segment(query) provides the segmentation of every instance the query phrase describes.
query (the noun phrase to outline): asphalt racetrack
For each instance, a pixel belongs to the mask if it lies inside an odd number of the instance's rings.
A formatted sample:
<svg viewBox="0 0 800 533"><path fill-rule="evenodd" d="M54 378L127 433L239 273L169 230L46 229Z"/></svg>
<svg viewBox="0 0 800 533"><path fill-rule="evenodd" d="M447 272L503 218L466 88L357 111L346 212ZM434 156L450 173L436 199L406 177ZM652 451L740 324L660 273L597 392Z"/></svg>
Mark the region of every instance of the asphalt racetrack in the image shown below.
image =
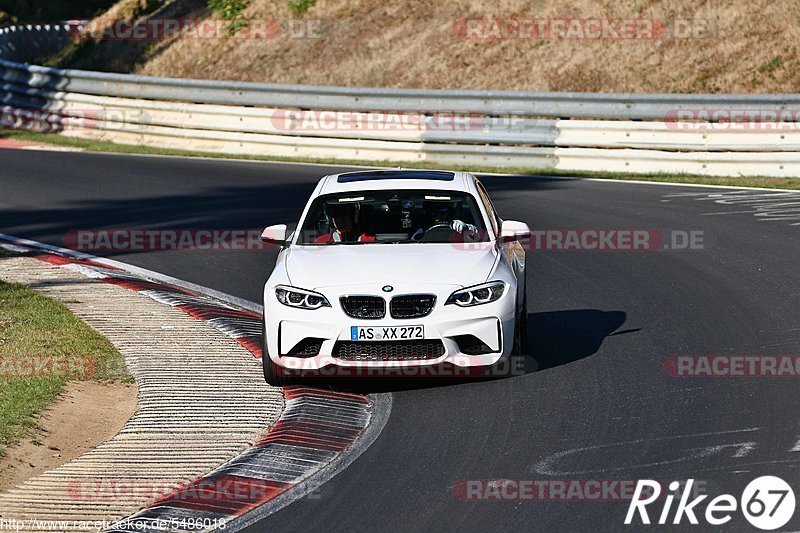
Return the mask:
<svg viewBox="0 0 800 533"><path fill-rule="evenodd" d="M800 194L526 177L482 176L502 218L525 221L535 230L647 230L664 236L664 244L672 245L673 231L703 236L697 249L638 251L529 251L527 284L532 355L540 370L507 379L455 383L423 382L365 383L364 391L391 391L393 410L382 435L352 465L311 495L266 518L256 530L351 531L447 530L472 531L535 530L539 531L622 530L628 503L612 496L601 501L555 499L506 501L468 500L456 489L471 479L616 481L697 479L711 496L728 493L738 496L749 481L763 475L778 475L795 487L800 487L800 377L677 377L668 372L670 357L688 355L800 355L800 229L794 216L763 210L764 203L800 205ZM5 150L0 153L0 232L62 246L70 230L92 228L202 228L259 229L272 224L296 221L319 176L340 170L333 167L113 155ZM120 251L100 254L259 302L262 285L274 263L275 251ZM725 527L730 530L753 530L739 513ZM798 513L783 530L800 529ZM655 522L661 510L660 503L649 515Z"/></svg>

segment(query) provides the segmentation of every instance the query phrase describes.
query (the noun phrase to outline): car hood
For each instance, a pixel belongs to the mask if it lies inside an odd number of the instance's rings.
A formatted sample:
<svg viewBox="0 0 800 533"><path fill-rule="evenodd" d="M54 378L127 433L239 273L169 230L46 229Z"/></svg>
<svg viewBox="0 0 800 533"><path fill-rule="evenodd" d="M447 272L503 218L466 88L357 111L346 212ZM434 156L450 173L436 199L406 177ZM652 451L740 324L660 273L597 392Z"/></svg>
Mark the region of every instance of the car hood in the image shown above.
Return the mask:
<svg viewBox="0 0 800 533"><path fill-rule="evenodd" d="M386 244L342 245L293 247L287 250L284 258L286 270L291 284L301 288L312 289L337 286L350 286L364 284L438 284L464 286L485 281L492 271L497 257L497 251L492 246L486 246L481 249L469 249L457 248L450 244Z"/></svg>

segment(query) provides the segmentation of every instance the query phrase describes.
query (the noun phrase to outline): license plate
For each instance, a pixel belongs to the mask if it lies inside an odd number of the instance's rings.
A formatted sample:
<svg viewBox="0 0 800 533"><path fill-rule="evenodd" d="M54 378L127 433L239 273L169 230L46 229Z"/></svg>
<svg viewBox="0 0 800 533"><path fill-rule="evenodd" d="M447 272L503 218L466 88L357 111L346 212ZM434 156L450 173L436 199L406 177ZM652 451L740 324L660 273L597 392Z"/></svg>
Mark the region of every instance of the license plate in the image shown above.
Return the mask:
<svg viewBox="0 0 800 533"><path fill-rule="evenodd" d="M351 326L351 341L383 341L424 339L424 327L420 325L410 325L408 326L390 326L388 327L376 326L365 327Z"/></svg>

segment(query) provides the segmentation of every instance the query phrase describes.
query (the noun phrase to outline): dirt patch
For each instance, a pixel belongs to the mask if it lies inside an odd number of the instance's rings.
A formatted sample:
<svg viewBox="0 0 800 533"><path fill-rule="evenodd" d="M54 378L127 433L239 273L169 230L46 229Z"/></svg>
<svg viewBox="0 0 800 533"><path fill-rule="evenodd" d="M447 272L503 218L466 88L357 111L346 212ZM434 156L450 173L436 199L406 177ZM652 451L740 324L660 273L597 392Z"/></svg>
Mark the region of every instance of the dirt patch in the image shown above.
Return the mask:
<svg viewBox="0 0 800 533"><path fill-rule="evenodd" d="M138 386L134 384L119 383L69 382L58 400L41 414L37 420L40 430L30 439L7 450L7 454L0 462L0 492L13 488L28 479L67 462L116 435L136 410Z"/></svg>

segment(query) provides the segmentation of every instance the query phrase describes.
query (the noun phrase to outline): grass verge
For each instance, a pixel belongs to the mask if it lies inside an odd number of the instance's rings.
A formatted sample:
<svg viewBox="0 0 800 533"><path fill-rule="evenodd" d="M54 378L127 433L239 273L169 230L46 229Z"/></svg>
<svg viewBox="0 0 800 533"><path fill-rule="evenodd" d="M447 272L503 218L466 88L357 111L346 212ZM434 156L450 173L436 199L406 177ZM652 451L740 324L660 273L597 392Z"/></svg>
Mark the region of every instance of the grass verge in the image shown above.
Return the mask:
<svg viewBox="0 0 800 533"><path fill-rule="evenodd" d="M36 416L57 398L66 383L72 380L131 381L122 356L110 342L69 311L65 306L22 285L0 282L0 457L5 456L5 448L18 442L36 427Z"/></svg>
<svg viewBox="0 0 800 533"><path fill-rule="evenodd" d="M323 159L288 157L235 155L122 144L69 137L53 134L24 131L15 131L5 130L0 137L81 149L95 152L194 157L282 162L294 162L341 166L363 166L396 167L400 165L404 168L441 168L441 165L421 162L401 162L375 161L371 162L330 159ZM676 173L624 174L600 171L569 171L541 168L502 168L473 165L448 166L449 169L478 173L493 173L547 177L570 177L607 179L627 181L641 181L746 187L800 190L800 178L752 177L717 177Z"/></svg>

